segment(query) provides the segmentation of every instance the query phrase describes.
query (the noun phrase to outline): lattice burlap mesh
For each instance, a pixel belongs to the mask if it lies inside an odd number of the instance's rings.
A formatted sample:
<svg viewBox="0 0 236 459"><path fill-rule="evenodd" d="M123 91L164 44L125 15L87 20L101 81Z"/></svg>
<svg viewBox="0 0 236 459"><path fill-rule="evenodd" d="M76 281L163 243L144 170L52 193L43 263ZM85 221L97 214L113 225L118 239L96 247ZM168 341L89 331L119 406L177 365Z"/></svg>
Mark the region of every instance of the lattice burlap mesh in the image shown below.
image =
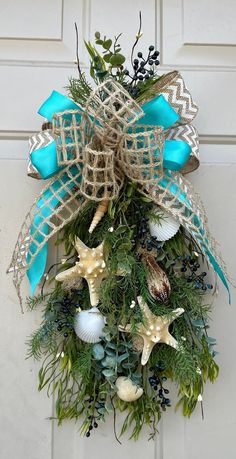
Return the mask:
<svg viewBox="0 0 236 459"><path fill-rule="evenodd" d="M81 186L81 193L90 200L96 201L100 201L104 199L112 200L118 196L121 187L123 183L123 177L115 168L115 160L114 151L108 147L100 146L100 142L95 141L84 148L84 161L83 176ZM101 149L99 151L99 145Z"/></svg>
<svg viewBox="0 0 236 459"><path fill-rule="evenodd" d="M208 228L208 224L205 210L200 197L194 190L192 184L184 177L180 174L169 171L158 178L155 184L151 183L145 186L142 186L141 192L152 199L152 201L164 208L168 212L179 220L180 224L183 225L192 236L197 244L202 252L202 249L209 260L208 252L210 251L225 274L226 272L226 268L218 250L218 245L214 238L212 237Z"/></svg>
<svg viewBox="0 0 236 459"><path fill-rule="evenodd" d="M88 138L91 133L92 132L88 133L88 131L81 129L81 120L84 115L84 111L77 109L79 110L71 110L65 111L61 113L55 113L53 116L53 131L55 139L57 145L57 149L58 165L63 166L84 161L82 152L84 144L88 143L90 139Z"/></svg>
<svg viewBox="0 0 236 459"><path fill-rule="evenodd" d="M144 183L152 181L156 181L156 177L162 173L163 165L163 154L164 136L163 127L139 125L129 128L128 131L124 135L119 147L118 156L118 161L125 174L133 181L141 183Z"/></svg>
<svg viewBox="0 0 236 459"><path fill-rule="evenodd" d="M76 216L80 211L85 203L85 199L81 194L79 188L79 183L81 179L81 169L79 165L72 165L63 171L44 188L26 216L18 237L8 272L13 272L13 281L20 298L20 285L26 270L28 270L40 250L48 240Z"/></svg>
<svg viewBox="0 0 236 459"><path fill-rule="evenodd" d="M85 111L90 115L92 124L92 129L100 139L102 143L108 146L115 146L119 143L120 137L127 128L127 127L136 122L139 118L143 116L143 112L139 105L135 102L119 83L111 79L109 79L100 85L95 92L93 92L87 101L85 108Z"/></svg>

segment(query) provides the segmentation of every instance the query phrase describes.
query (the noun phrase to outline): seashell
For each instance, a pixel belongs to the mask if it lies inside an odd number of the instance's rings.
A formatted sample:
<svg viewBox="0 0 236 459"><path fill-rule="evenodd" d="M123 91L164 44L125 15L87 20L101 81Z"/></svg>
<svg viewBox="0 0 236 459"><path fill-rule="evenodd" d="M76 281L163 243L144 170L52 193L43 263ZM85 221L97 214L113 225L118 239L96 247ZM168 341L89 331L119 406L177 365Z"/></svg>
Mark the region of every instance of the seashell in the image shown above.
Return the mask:
<svg viewBox="0 0 236 459"><path fill-rule="evenodd" d="M155 237L157 238L157 240L162 242L170 239L175 236L175 235L178 231L180 227L180 223L166 211L160 208L158 208L154 210L155 215L160 215L160 223L155 222L151 220L149 220L149 226L150 234Z"/></svg>
<svg viewBox="0 0 236 459"><path fill-rule="evenodd" d="M164 271L160 267L153 256L145 253L142 257L142 260L145 265L147 269L147 282L148 288L150 293L153 298L159 301L166 302L170 296L171 288L168 277Z"/></svg>
<svg viewBox="0 0 236 459"><path fill-rule="evenodd" d="M107 211L109 203L110 202L106 199L105 199L99 203L95 213L93 219L89 228L89 233L91 234L95 228L101 220Z"/></svg>
<svg viewBox="0 0 236 459"><path fill-rule="evenodd" d="M88 310L84 310L78 313L75 320L74 327L76 335L83 341L89 343L95 343L99 342L101 337L103 334L103 330L105 323L105 318L100 312L97 307L93 307Z"/></svg>
<svg viewBox="0 0 236 459"><path fill-rule="evenodd" d="M118 390L117 391L117 396L122 400L126 402L130 402L134 401L138 399L142 396L143 392L143 388L140 387L133 383L131 379L127 377L123 376L121 376L117 378L116 383L115 383Z"/></svg>

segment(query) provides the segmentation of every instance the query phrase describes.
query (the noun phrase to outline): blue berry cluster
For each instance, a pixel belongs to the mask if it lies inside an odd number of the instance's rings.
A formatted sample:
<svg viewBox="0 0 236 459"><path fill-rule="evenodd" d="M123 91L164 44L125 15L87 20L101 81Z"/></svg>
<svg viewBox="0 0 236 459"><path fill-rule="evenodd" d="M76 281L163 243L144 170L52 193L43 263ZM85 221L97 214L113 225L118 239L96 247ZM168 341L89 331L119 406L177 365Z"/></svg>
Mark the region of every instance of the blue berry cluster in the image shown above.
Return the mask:
<svg viewBox="0 0 236 459"><path fill-rule="evenodd" d="M96 399L95 403L94 410L93 414L88 416L88 418L90 422L88 429L87 433L86 431L86 436L87 438L90 437L92 429L94 428L98 428L98 422L102 417L104 413L105 407L105 400L101 399L101 400ZM88 408L91 409L95 399L94 396L90 396L88 400Z"/></svg>
<svg viewBox="0 0 236 459"><path fill-rule="evenodd" d="M150 252L153 250L157 250L161 249L163 244L160 242L158 242L156 237L150 235L148 224L149 219L145 217L142 217L138 228L138 233L137 235L139 239L141 248L146 250Z"/></svg>
<svg viewBox="0 0 236 459"><path fill-rule="evenodd" d="M53 304L53 312L55 316L54 322L56 325L57 331L63 333L64 338L67 338L74 327L73 326L75 311L75 309L79 307L79 301L82 294L82 290L73 290L73 296L65 295L61 300L57 299Z"/></svg>
<svg viewBox="0 0 236 459"><path fill-rule="evenodd" d="M160 63L158 59L159 54L160 54L158 50L155 50L154 46L150 44L148 51L147 57L144 57L142 52L138 52L136 58L132 62L132 69L133 71L131 75L127 68L124 72L125 75L129 77L131 81L128 86L128 91L134 98L138 96L140 89L137 85L138 82L142 82L148 80L154 76L155 72L153 67L159 65Z"/></svg>
<svg viewBox="0 0 236 459"><path fill-rule="evenodd" d="M180 257L177 258L182 262L181 272L186 273L187 275L187 282L194 282L195 284L195 288L197 289L201 289L204 291L213 289L213 285L211 284L206 283L204 279L207 275L207 273L205 272L198 273L199 267L200 269L200 264L196 258L192 258L188 256L184 258Z"/></svg>
<svg viewBox="0 0 236 459"><path fill-rule="evenodd" d="M171 400L167 397L165 396L169 394L169 390L163 387L163 382L164 382L168 379L164 376L162 376L162 372L165 370L165 366L163 362L158 362L155 366L150 368L150 371L154 373L149 377L149 382L153 390L156 391L156 395L153 397L153 401L158 400L163 411L166 411L166 407L170 407L171 405Z"/></svg>

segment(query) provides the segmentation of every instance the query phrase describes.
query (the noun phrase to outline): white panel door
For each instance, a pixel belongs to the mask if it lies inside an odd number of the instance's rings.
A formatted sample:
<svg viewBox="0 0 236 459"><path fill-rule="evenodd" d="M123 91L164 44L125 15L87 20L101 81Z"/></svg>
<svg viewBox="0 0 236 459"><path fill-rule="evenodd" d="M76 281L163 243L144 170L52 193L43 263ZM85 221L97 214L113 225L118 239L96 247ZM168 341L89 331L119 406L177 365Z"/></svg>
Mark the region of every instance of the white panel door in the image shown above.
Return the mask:
<svg viewBox="0 0 236 459"><path fill-rule="evenodd" d="M88 71L88 60L85 55L82 38L92 38L96 29L113 36L123 31L122 44L124 51L128 53L137 29L139 9L143 14L143 49L155 42L161 53L160 73L176 68L181 71L200 108L196 123L201 139L201 168L190 177L204 199L209 218L210 226L221 245L229 271L234 278L236 251L234 241L236 230L235 184L236 180L236 98L235 94L236 50L236 2L232 0L155 0L64 0L23 0L19 2L0 0L0 116L1 250L1 327L0 454L0 459L91 459L96 455L104 459L113 458L188 459L214 459L235 457L236 393L235 388L236 370L233 359L236 352L235 328L236 316L235 302L228 308L226 295L222 288L215 304L211 333L218 338L220 373L218 382L207 386L204 397L205 421L201 420L200 406L190 420L183 419L180 413L174 413L174 404L163 417L160 427L160 433L155 442L148 442L146 432L142 434L138 444L124 439L122 447L113 439L112 419L89 439L80 437L77 426L68 421L60 428L48 419L53 413L53 401L37 391L37 365L30 360L25 360L25 341L40 321L40 314L26 312L22 317L10 279L5 273L20 225L31 203L41 188L41 183L36 182L26 176L27 154L27 139L30 134L40 129L41 121L36 113L39 106L53 88L63 92L69 76L75 73L75 45L74 22L79 26L80 53L83 65ZM27 286L23 293L27 296ZM173 386L173 403L175 398Z"/></svg>

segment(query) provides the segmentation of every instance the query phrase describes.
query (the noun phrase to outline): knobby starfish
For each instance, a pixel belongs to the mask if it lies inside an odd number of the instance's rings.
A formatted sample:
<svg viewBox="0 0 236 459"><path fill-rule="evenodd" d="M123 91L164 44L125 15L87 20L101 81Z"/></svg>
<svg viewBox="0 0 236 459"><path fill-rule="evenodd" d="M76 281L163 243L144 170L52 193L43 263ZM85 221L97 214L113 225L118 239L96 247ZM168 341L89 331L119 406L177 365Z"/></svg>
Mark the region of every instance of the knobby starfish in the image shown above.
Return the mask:
<svg viewBox="0 0 236 459"><path fill-rule="evenodd" d="M99 291L102 281L107 275L106 265L104 251L104 241L98 247L94 248L90 248L85 245L79 238L76 238L75 247L78 253L79 257L79 261L72 267L56 275L56 280L62 282L73 281L82 278L86 279L89 288L90 300L92 306L97 306L99 302Z"/></svg>
<svg viewBox="0 0 236 459"><path fill-rule="evenodd" d="M141 296L138 297L138 302L143 314L144 320L144 324L142 323L137 324L137 329L135 333L143 338L143 346L141 362L142 365L146 365L148 361L153 348L157 343L164 343L176 349L179 347L178 343L174 337L170 334L169 329L170 324L184 312L184 308L177 308L167 315L159 316L153 314ZM125 326L119 326L120 331L132 333L132 327L130 323Z"/></svg>

